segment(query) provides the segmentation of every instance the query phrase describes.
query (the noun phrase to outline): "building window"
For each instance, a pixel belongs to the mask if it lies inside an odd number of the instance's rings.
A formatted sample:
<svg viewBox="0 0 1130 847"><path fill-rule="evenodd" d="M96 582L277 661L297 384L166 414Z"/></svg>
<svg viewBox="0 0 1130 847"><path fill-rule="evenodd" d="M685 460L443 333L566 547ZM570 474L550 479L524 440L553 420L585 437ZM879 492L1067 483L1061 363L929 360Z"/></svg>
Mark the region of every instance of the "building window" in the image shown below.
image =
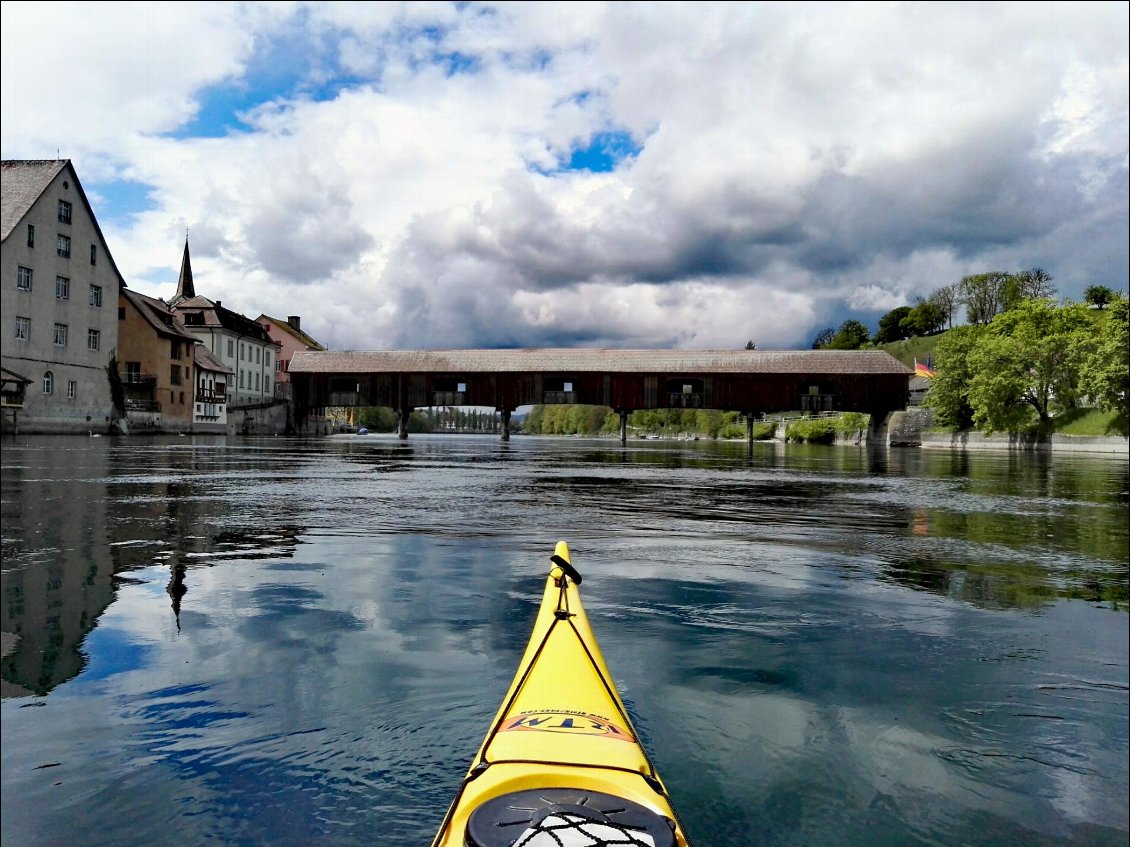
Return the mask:
<svg viewBox="0 0 1130 847"><path fill-rule="evenodd" d="M59 200L57 213L58 221L65 224L70 224L72 220L72 205L69 201Z"/></svg>
<svg viewBox="0 0 1130 847"><path fill-rule="evenodd" d="M260 391L260 374L256 371L255 378L255 391L258 392Z"/></svg>
<svg viewBox="0 0 1130 847"><path fill-rule="evenodd" d="M69 279L61 276L56 276L56 298L59 299L65 300L69 299Z"/></svg>
<svg viewBox="0 0 1130 847"><path fill-rule="evenodd" d="M270 352L266 351L264 354L264 364L269 368L271 364Z"/></svg>
<svg viewBox="0 0 1130 847"><path fill-rule="evenodd" d="M29 224L27 227L27 246L30 248L34 248L35 236L35 229L34 225Z"/></svg>
<svg viewBox="0 0 1130 847"><path fill-rule="evenodd" d="M32 269L21 266L18 266L17 277L17 290L31 291L33 275Z"/></svg>
<svg viewBox="0 0 1130 847"><path fill-rule="evenodd" d="M21 316L17 316L15 322L15 338L19 340L28 340L30 336L30 318Z"/></svg>
<svg viewBox="0 0 1130 847"><path fill-rule="evenodd" d="M171 340L171 358L178 360L181 358L181 342L178 340Z"/></svg>
<svg viewBox="0 0 1130 847"><path fill-rule="evenodd" d="M88 331L88 349L94 351L100 350L100 337L101 333L100 330L90 329Z"/></svg>
<svg viewBox="0 0 1130 847"><path fill-rule="evenodd" d="M141 374L141 366L140 362L125 362L126 372L126 383L136 383L140 382Z"/></svg>
<svg viewBox="0 0 1130 847"><path fill-rule="evenodd" d="M52 371L48 370L43 374L42 388L44 394L49 395L53 393L53 387L54 377Z"/></svg>
<svg viewBox="0 0 1130 847"><path fill-rule="evenodd" d="M283 368L283 360L279 360L277 359L275 363L275 372L282 372Z"/></svg>
<svg viewBox="0 0 1130 847"><path fill-rule="evenodd" d="M69 258L71 254L71 238L65 235L59 234L57 236L57 255L61 257Z"/></svg>
<svg viewBox="0 0 1130 847"><path fill-rule="evenodd" d="M126 312L125 307L118 307L118 320L121 321L125 320L126 316Z"/></svg>
<svg viewBox="0 0 1130 847"><path fill-rule="evenodd" d="M181 385L181 365L173 364L170 371L170 381L172 385Z"/></svg>
<svg viewBox="0 0 1130 847"><path fill-rule="evenodd" d="M233 341L230 338L227 342L227 356L229 359L233 357L234 353Z"/></svg>
<svg viewBox="0 0 1130 847"><path fill-rule="evenodd" d="M68 325L56 323L54 325L54 344L57 346L67 346Z"/></svg>
<svg viewBox="0 0 1130 847"><path fill-rule="evenodd" d="M255 354L256 364L261 364L261 348L255 348Z"/></svg>
<svg viewBox="0 0 1130 847"><path fill-rule="evenodd" d="M67 386L67 397L70 401L76 399L77 393L77 381L73 380L69 380Z"/></svg>
<svg viewBox="0 0 1130 847"><path fill-rule="evenodd" d="M240 342L239 349L239 360L242 361L244 357L244 344Z"/></svg>
<svg viewBox="0 0 1130 847"><path fill-rule="evenodd" d="M102 292L102 286L93 284L90 286L89 299L89 305L92 307L101 308L103 303Z"/></svg>
<svg viewBox="0 0 1130 847"><path fill-rule="evenodd" d="M244 386L244 373L241 369L239 372L239 386L242 390Z"/></svg>
<svg viewBox="0 0 1130 847"><path fill-rule="evenodd" d="M90 244L90 265L97 265L97 246L94 244Z"/></svg>

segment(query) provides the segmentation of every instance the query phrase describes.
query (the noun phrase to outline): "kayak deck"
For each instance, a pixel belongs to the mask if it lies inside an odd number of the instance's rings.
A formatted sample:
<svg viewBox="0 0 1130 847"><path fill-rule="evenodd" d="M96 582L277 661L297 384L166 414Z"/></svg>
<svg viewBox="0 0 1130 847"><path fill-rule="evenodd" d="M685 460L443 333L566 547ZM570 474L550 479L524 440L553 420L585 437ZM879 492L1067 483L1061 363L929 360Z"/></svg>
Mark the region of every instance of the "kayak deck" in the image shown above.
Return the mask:
<svg viewBox="0 0 1130 847"><path fill-rule="evenodd" d="M637 736L592 631L577 588L581 578L572 565L567 543L558 542L530 640L507 694L433 842L433 847L474 845L480 847L541 844L534 832L538 825L553 833L545 844L636 844L685 846L687 842L664 785ZM570 841L556 828L569 819L583 827L587 840Z"/></svg>

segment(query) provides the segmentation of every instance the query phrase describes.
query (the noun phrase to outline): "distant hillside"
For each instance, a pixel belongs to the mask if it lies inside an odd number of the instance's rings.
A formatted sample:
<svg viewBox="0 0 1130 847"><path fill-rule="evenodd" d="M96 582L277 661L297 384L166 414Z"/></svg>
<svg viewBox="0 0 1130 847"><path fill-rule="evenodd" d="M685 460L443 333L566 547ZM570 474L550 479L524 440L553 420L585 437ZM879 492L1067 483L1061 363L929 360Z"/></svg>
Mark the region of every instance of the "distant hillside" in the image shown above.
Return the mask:
<svg viewBox="0 0 1130 847"><path fill-rule="evenodd" d="M883 350L889 353L895 358L907 366L913 368L916 359L924 363L933 352L939 340L945 336L946 331L935 335L916 337L886 344L878 345L875 349Z"/></svg>

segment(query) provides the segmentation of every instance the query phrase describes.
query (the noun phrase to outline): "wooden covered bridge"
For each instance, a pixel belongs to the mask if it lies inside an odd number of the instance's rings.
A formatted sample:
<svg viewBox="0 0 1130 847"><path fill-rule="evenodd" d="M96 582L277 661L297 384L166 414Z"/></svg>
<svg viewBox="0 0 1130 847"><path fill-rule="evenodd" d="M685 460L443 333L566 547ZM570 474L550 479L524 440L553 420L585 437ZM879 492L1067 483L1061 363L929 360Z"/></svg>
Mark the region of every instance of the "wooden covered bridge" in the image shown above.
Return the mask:
<svg viewBox="0 0 1130 847"><path fill-rule="evenodd" d="M502 413L502 439L510 438L510 413L523 405L569 403L603 404L619 413L621 443L626 439L628 414L639 409L712 409L745 413L751 430L754 420L774 411L870 413L872 434L885 429L890 412L905 408L912 370L882 350L632 350L539 348L473 350L298 351L289 366L298 429L312 411L328 408L381 405L397 411L400 438L408 438L408 417L413 409L428 407L488 406Z"/></svg>
<svg viewBox="0 0 1130 847"><path fill-rule="evenodd" d="M771 412L863 412L871 415L873 434L884 428L891 412L906 408L911 370L884 351L787 350L783 351L561 349L539 348L390 351L303 351L294 353L289 368L297 426L301 429L310 411L341 406L383 406L397 410L400 438L407 438L407 418L414 408L453 406L492 407L502 413L502 439L508 439L510 414L519 406L541 404L587 404L608 406L620 414L621 441L625 441L627 416L635 410L689 408L742 412L750 421Z"/></svg>

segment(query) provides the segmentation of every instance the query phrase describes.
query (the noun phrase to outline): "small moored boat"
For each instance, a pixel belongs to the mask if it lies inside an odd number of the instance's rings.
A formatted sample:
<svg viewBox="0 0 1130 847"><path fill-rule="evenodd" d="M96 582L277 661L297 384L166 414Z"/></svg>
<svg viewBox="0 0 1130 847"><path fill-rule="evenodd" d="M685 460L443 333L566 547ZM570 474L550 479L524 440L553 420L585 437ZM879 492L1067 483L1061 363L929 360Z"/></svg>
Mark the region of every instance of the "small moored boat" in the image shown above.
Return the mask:
<svg viewBox="0 0 1130 847"><path fill-rule="evenodd" d="M581 576L572 565L567 543L558 541L531 637L509 690L440 827L431 847L570 847L574 845L646 845L650 847L687 847L688 841L664 785L637 736L593 634L578 592Z"/></svg>

